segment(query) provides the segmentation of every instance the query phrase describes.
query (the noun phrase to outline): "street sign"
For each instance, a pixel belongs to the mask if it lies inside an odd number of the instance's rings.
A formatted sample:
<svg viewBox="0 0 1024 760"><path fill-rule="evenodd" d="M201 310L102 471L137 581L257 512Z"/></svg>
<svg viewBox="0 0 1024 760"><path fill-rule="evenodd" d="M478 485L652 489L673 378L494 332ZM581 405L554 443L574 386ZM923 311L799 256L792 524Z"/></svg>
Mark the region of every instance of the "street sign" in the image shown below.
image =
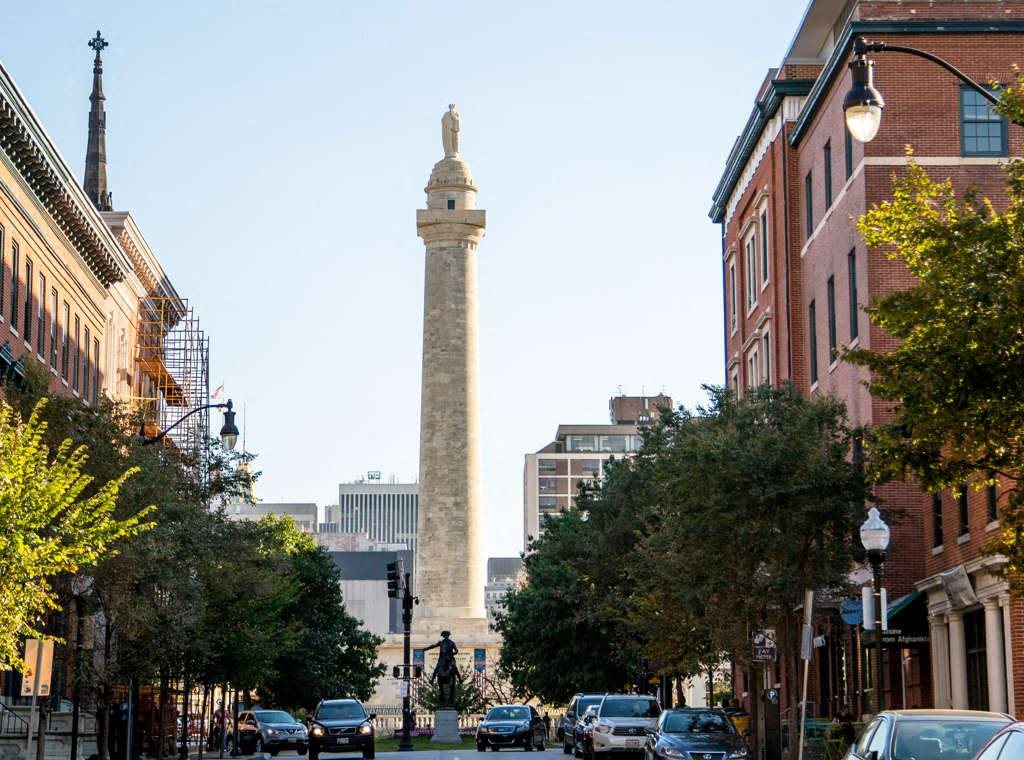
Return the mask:
<svg viewBox="0 0 1024 760"><path fill-rule="evenodd" d="M404 699L409 696L409 685L408 681L400 681L400 697Z"/></svg>
<svg viewBox="0 0 1024 760"><path fill-rule="evenodd" d="M28 639L25 643L25 667L23 672L21 697L47 696L50 694L53 653L53 640Z"/></svg>
<svg viewBox="0 0 1024 760"><path fill-rule="evenodd" d="M775 661L777 653L777 642L776 629L758 629L753 632L753 661Z"/></svg>
<svg viewBox="0 0 1024 760"><path fill-rule="evenodd" d="M882 639L883 646L894 648L906 648L911 649L928 648L930 645L930 633L926 631L921 631L917 632L891 628L883 632Z"/></svg>

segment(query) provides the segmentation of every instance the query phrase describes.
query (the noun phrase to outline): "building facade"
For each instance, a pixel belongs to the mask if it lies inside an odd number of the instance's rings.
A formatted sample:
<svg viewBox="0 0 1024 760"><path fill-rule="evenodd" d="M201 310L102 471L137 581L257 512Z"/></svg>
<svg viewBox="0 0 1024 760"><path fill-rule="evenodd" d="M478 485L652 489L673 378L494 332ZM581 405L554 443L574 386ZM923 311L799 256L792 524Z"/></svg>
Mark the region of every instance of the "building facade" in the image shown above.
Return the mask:
<svg viewBox="0 0 1024 760"><path fill-rule="evenodd" d="M415 553L419 504L418 483L383 483L373 480L339 484L338 504L325 507L324 522L318 531L322 534L359 534L367 537L370 541L390 546L402 546Z"/></svg>
<svg viewBox="0 0 1024 760"><path fill-rule="evenodd" d="M271 503L267 502L245 503L236 502L229 504L225 507L225 514L229 519L237 521L257 521L268 516L289 517L300 531L312 534L316 533L318 528L318 506L314 503Z"/></svg>
<svg viewBox="0 0 1024 760"><path fill-rule="evenodd" d="M487 582L484 595L488 626L492 631L495 622L497 613L504 609L504 598L510 589L520 586L525 581L522 557L493 557L487 559Z"/></svg>
<svg viewBox="0 0 1024 760"><path fill-rule="evenodd" d="M861 145L845 129L842 101L852 82L848 67L855 36L919 48L942 57L978 81L1011 81L1024 39L1024 6L1014 2L890 2L886 0L812 0L780 65L770 70L756 92L756 106L732 149L712 201L711 220L721 225L726 382L738 395L762 383L792 382L806 395L831 394L845 401L852 426L884 423L890 411L868 393L868 372L838 359L845 347L885 350L893 340L870 323L863 306L913 283L900 263L866 247L853 222L872 206L890 197L892 175L907 164L906 145L912 145L915 160L936 178L950 178L958 192L975 185L998 205L1003 195L1001 165L1019 153L1024 132L995 114L979 96L932 62L896 53L875 54L875 82L887 101L881 128L875 140ZM962 494L924 494L911 483L897 482L878 488L879 507L903 512L895 521L886 572L889 597L901 617L893 622L929 644L886 651L885 704L1020 711L1024 706L1024 607L993 572L1004 560L984 555L981 548L998 524L999 491L968 489ZM872 689L858 627L828 619L818 630L834 643L816 658L821 676L813 688L820 712L831 715L846 701L864 711ZM754 693L744 686L754 675L738 673L738 690Z"/></svg>
<svg viewBox="0 0 1024 760"><path fill-rule="evenodd" d="M642 443L641 428L657 419L660 409L672 407L672 399L660 393L656 396L617 396L609 401L610 424L564 424L558 426L554 439L540 450L525 456L524 475L524 546L528 551L530 543L542 534L545 520L574 506L580 485L600 481L603 477L605 464L610 458L626 456L638 451Z"/></svg>

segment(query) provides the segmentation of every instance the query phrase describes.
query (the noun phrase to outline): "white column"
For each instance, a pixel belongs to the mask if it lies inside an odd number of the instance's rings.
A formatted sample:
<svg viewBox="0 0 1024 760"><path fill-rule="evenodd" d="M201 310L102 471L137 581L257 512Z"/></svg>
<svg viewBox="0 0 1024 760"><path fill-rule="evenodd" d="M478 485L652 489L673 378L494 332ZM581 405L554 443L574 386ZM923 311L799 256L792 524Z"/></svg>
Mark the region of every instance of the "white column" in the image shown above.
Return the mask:
<svg viewBox="0 0 1024 760"><path fill-rule="evenodd" d="M1010 608L1010 599L1008 593L999 597L1002 613L1005 670L1006 676L1007 702L1007 712L1012 715L1016 715L1016 708L1014 688L1013 659L1013 629L1011 625Z"/></svg>
<svg viewBox="0 0 1024 760"><path fill-rule="evenodd" d="M931 659L934 702L934 708L945 709L949 708L951 701L950 686L949 649L947 627L943 616L933 615L929 617L931 641Z"/></svg>
<svg viewBox="0 0 1024 760"><path fill-rule="evenodd" d="M953 709L968 709L966 650L964 622L962 612L950 612L947 617L949 625L949 646L951 697L951 705Z"/></svg>
<svg viewBox="0 0 1024 760"><path fill-rule="evenodd" d="M997 712L1006 712L1006 668L1004 659L1003 622L999 607L998 598L992 597L983 601L985 619L986 653L989 710Z"/></svg>

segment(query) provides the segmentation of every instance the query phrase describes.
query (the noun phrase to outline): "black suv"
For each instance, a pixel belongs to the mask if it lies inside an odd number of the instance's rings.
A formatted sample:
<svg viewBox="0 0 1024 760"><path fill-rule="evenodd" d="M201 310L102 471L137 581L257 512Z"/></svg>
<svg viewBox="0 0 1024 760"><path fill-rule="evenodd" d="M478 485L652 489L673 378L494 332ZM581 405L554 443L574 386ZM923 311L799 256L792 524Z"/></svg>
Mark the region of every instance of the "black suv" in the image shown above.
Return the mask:
<svg viewBox="0 0 1024 760"><path fill-rule="evenodd" d="M355 699L335 699L320 701L309 723L308 746L310 760L317 760L321 751L332 753L361 752L365 760L370 760L375 757L374 727L372 722L376 716L374 713L367 713L361 702Z"/></svg>
<svg viewBox="0 0 1024 760"><path fill-rule="evenodd" d="M568 754L573 753L576 741L577 724L589 706L599 704L603 697L604 693L577 693L571 700L564 714L559 720L556 730L556 739L562 743L563 753Z"/></svg>

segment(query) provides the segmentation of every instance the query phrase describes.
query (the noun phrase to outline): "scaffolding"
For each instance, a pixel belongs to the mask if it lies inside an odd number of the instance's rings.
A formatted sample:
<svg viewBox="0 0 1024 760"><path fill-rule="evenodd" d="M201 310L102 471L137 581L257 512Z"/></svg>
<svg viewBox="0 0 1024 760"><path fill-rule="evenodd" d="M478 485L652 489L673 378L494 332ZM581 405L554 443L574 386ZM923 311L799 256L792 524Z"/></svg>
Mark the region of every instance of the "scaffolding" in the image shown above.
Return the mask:
<svg viewBox="0 0 1024 760"><path fill-rule="evenodd" d="M202 329L186 298L151 295L140 302L140 315L138 333L138 363L142 374L139 390L147 425L156 431L168 431L167 439L182 451L192 456L200 469L206 457L210 423L209 410L200 408L209 403L209 339ZM178 426L169 429L190 412L195 412Z"/></svg>

